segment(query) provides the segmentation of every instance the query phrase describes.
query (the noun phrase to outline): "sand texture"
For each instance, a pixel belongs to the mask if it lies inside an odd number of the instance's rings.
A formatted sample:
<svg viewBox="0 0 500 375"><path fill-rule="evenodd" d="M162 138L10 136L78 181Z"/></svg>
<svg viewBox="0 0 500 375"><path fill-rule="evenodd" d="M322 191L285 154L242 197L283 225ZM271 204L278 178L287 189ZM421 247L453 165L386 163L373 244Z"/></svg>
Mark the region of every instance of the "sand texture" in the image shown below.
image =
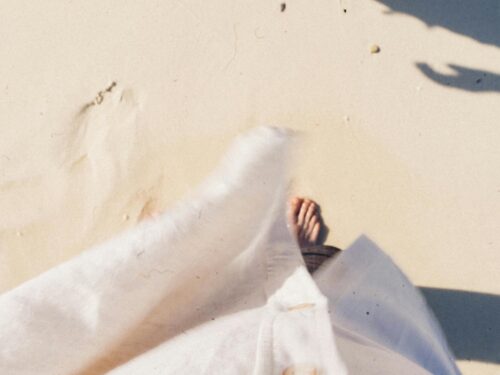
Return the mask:
<svg viewBox="0 0 500 375"><path fill-rule="evenodd" d="M0 292L6 291L169 206L196 185L211 171L235 134L259 125L276 125L298 130L302 140L297 147L293 191L317 199L330 229L327 243L344 248L364 234L386 251L423 291L443 326L464 374L496 374L500 373L500 2L492 0L479 2L452 0L446 2L377 0L212 1L175 0L159 2L147 1L28 2L1 1L0 44Z"/></svg>

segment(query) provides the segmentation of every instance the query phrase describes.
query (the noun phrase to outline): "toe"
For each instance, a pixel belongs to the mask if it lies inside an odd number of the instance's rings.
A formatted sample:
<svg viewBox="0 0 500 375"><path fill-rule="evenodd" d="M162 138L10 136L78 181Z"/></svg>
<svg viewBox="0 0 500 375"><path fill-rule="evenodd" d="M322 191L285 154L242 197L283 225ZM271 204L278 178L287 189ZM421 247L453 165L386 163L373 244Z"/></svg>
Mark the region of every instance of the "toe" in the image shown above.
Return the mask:
<svg viewBox="0 0 500 375"><path fill-rule="evenodd" d="M309 207L310 205L310 201L306 199L305 198L300 206L300 208L297 220L297 224L300 226L302 226L305 222L306 215Z"/></svg>
<svg viewBox="0 0 500 375"><path fill-rule="evenodd" d="M314 225L310 235L310 239L312 243L316 243L319 237L321 226L320 222L319 221L314 224Z"/></svg>
<svg viewBox="0 0 500 375"><path fill-rule="evenodd" d="M315 227L319 224L320 218L316 215L314 215L308 223L307 227L304 228L304 232L305 240L309 246L311 246L316 245L317 235L315 238L314 233Z"/></svg>
<svg viewBox="0 0 500 375"><path fill-rule="evenodd" d="M289 221L294 224L297 223L298 219L298 215L303 201L303 199L299 197L293 197L289 202L289 208L288 212L289 216Z"/></svg>
<svg viewBox="0 0 500 375"><path fill-rule="evenodd" d="M301 248L304 247L317 245L322 226L322 222L321 217L317 203L307 198L295 197L289 200L288 213L288 220L291 231L295 238Z"/></svg>
<svg viewBox="0 0 500 375"><path fill-rule="evenodd" d="M291 206L295 207L299 207L301 202L304 200L303 198L299 197L296 196L296 197L291 198L290 201Z"/></svg>
<svg viewBox="0 0 500 375"><path fill-rule="evenodd" d="M319 220L320 219L316 216L318 215L313 215L309 221L307 225L307 229L306 234L309 239L311 235L314 227Z"/></svg>
<svg viewBox="0 0 500 375"><path fill-rule="evenodd" d="M306 225L308 225L309 222L315 213L316 211L316 205L314 202L310 201L309 206L306 213L304 223Z"/></svg>

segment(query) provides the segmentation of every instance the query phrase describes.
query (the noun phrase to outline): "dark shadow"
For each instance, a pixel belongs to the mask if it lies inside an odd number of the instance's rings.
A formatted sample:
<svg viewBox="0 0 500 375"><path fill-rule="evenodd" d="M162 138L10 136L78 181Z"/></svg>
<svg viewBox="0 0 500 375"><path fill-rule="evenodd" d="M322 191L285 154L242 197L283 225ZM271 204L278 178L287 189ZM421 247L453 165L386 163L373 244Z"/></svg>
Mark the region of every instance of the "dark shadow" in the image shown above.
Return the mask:
<svg viewBox="0 0 500 375"><path fill-rule="evenodd" d="M376 0L390 8L392 12L407 14L418 18L424 22L430 27L437 26L445 28L453 32L464 35L485 44L500 46L500 1L496 0Z"/></svg>
<svg viewBox="0 0 500 375"><path fill-rule="evenodd" d="M494 363L500 363L500 295L454 290L422 287L421 290L430 307L434 312L444 331L449 344L457 359L480 361Z"/></svg>
<svg viewBox="0 0 500 375"><path fill-rule="evenodd" d="M329 235L330 231L330 229L322 219L321 220L322 225L318 238L318 243L320 244L324 244L326 241ZM319 217L322 217L321 210L321 208L318 204L317 206L317 210Z"/></svg>
<svg viewBox="0 0 500 375"><path fill-rule="evenodd" d="M443 85L460 89L473 92L500 92L500 75L495 73L480 70L472 69L457 65L451 64L447 65L456 72L453 74L443 74L438 72L433 69L426 63L417 63L416 66L425 76L438 83Z"/></svg>
<svg viewBox="0 0 500 375"><path fill-rule="evenodd" d="M468 360L500 364L500 295L459 290L424 287L418 287L426 301L428 306L439 322L451 350L458 360ZM374 242L365 235L361 235L346 251L353 247L369 248L386 253Z"/></svg>
<svg viewBox="0 0 500 375"><path fill-rule="evenodd" d="M431 27L437 26L465 36L484 44L500 47L500 0L376 0L389 8L388 14L399 13L406 14L416 17ZM478 70L457 65L450 64L449 67L454 70L454 74L443 74L433 70L427 63L417 63L416 65L421 72L433 81L446 86L473 92L500 92L500 75L492 72Z"/></svg>

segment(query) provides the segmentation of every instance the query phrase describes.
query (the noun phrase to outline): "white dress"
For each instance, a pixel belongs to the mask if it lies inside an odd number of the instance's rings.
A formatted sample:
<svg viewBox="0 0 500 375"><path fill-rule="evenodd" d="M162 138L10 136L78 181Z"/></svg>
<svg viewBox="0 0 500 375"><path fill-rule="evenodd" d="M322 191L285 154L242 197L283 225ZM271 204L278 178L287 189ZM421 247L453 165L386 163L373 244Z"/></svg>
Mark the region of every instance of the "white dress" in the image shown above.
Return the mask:
<svg viewBox="0 0 500 375"><path fill-rule="evenodd" d="M0 374L12 375L103 374L347 374L459 374L441 330L419 293L386 255L367 239L362 237L334 259L327 262L311 277L305 268L300 252L286 226L285 212L288 177L286 162L291 139L287 131L271 128L257 128L236 141L218 170L191 196L166 213L83 253L79 256L0 296Z"/></svg>

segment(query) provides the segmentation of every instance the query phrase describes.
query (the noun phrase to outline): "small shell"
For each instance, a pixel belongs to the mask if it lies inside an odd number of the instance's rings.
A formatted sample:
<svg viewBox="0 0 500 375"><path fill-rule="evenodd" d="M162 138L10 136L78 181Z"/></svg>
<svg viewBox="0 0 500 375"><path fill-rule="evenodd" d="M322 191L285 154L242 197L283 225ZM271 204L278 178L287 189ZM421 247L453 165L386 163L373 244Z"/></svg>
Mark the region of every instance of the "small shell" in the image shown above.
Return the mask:
<svg viewBox="0 0 500 375"><path fill-rule="evenodd" d="M371 46L370 51L371 54L376 54L380 52L381 51L380 46L379 46L375 44Z"/></svg>

